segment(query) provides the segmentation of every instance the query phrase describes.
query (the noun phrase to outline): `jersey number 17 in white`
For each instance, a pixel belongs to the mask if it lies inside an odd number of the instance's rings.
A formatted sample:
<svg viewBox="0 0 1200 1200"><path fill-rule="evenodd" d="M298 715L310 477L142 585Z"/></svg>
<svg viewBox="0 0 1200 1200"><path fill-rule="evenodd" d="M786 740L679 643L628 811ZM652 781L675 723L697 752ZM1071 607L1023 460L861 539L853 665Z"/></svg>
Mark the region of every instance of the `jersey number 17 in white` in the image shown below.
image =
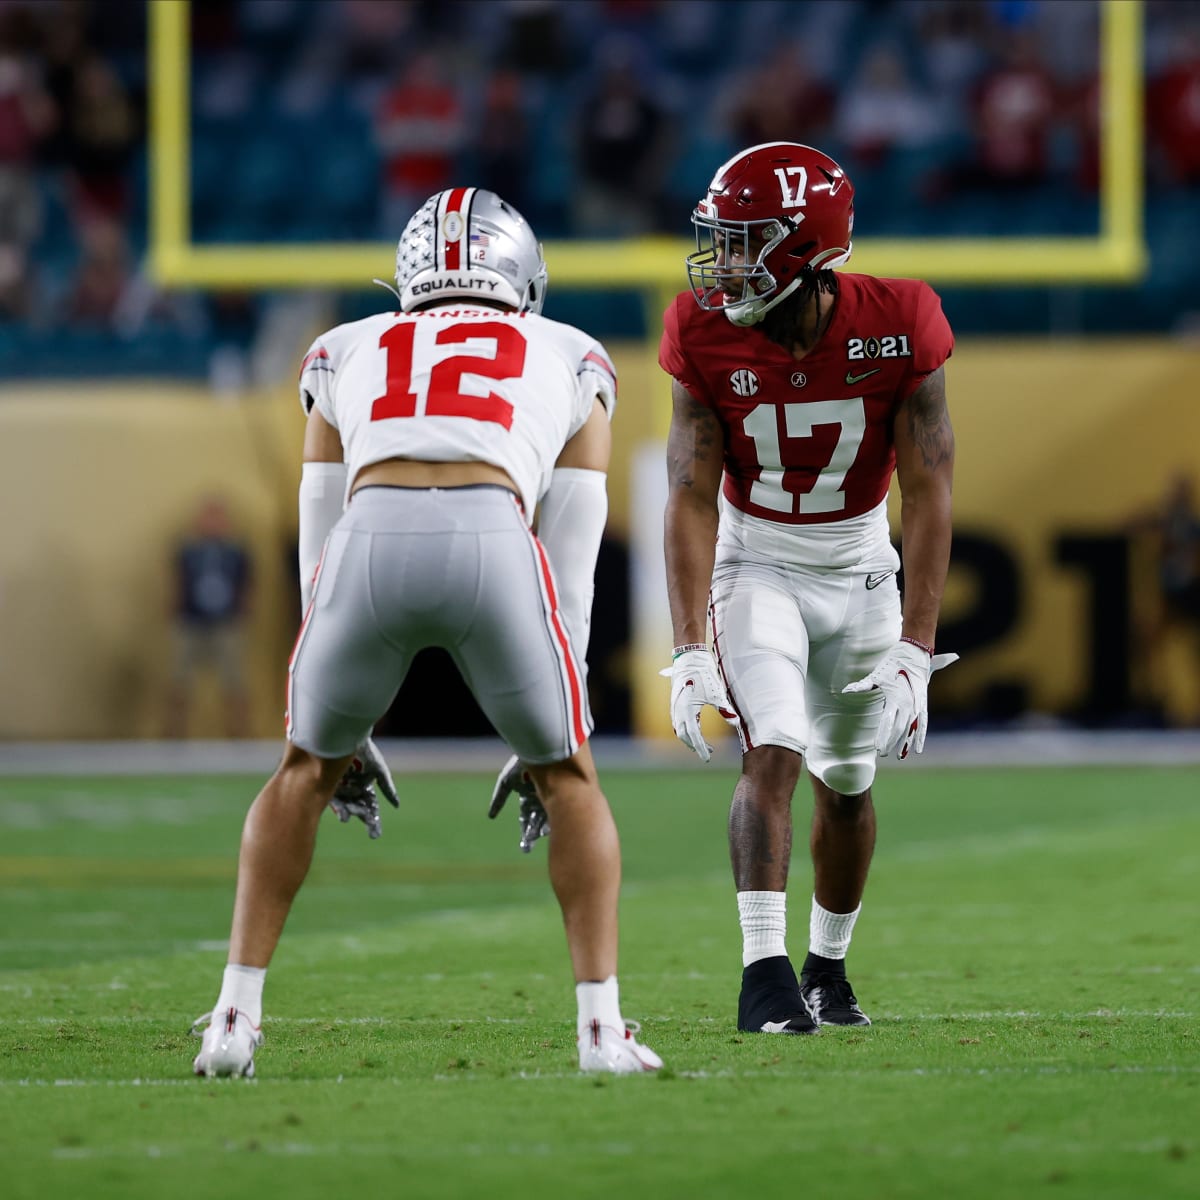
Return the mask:
<svg viewBox="0 0 1200 1200"><path fill-rule="evenodd" d="M855 460L866 430L865 406L862 397L848 399L784 404L783 409L787 439L811 438L817 425L835 425L839 427L838 439L830 460L819 473L810 491L797 495L783 486L786 475L806 463L783 464L776 405L760 404L744 418L743 431L754 441L761 470L759 478L752 483L749 496L752 503L782 513L818 514L840 512L847 506L843 483Z"/></svg>

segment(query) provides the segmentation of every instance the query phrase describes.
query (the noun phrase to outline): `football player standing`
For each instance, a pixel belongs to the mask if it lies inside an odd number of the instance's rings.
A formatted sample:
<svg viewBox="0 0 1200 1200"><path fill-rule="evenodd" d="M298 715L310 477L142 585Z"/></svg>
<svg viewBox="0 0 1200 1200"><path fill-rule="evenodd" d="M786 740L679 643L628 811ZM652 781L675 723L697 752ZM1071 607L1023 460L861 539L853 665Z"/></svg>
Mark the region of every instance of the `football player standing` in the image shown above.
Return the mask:
<svg viewBox="0 0 1200 1200"><path fill-rule="evenodd" d="M702 707L714 705L738 732L743 758L729 816L729 844L743 938L743 970L737 1028L771 1033L814 1034L822 1024L868 1025L845 973L845 958L861 903L877 833L872 791L877 754L905 758L924 749L930 674L957 656L934 654L938 615L949 561L954 440L945 398L944 365L954 341L937 296L924 282L836 272L851 256L854 187L837 163L811 146L770 142L744 150L720 167L692 216L698 250L687 258L690 284L665 312L659 363L673 379L665 531L666 570L674 639L671 708L675 733L705 761L711 756L698 724ZM786 949L786 891L792 843L791 803L802 767L807 768L815 799L810 836L814 878L808 953L798 980ZM885 505L893 472L899 479L905 589L901 603Z"/></svg>
<svg viewBox="0 0 1200 1200"><path fill-rule="evenodd" d="M195 1024L203 1040L193 1071L204 1076L251 1076L259 1043L264 975L313 854L318 823L326 805L380 833L376 785L395 804L392 779L369 734L390 706L417 652L432 645L448 650L488 718L516 755L497 783L493 814L511 790L520 793L523 844L551 828L548 871L563 917L576 984L579 1067L587 1071L630 1073L659 1069L662 1060L634 1038L621 1017L617 984L619 842L587 741L592 726L583 664L589 633L594 570L607 512L606 486L616 374L605 348L582 331L540 316L547 276L539 243L519 213L490 190L459 187L433 195L409 220L396 251L398 309L337 327L315 340L302 364L299 393L307 418L299 502L303 621L289 665L286 744L282 762L250 808L243 828L228 964L214 1009ZM539 537L529 527L540 503Z"/></svg>

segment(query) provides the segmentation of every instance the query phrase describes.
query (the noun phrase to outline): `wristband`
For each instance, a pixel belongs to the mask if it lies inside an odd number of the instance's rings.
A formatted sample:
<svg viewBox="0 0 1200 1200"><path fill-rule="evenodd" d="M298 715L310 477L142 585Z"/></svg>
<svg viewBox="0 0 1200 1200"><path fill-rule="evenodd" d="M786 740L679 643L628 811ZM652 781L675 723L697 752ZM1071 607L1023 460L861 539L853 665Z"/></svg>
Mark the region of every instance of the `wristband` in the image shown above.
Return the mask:
<svg viewBox="0 0 1200 1200"><path fill-rule="evenodd" d="M923 650L932 658L934 654L934 647L927 644L917 639L907 636L901 636L899 640L906 643L911 644Z"/></svg>
<svg viewBox="0 0 1200 1200"><path fill-rule="evenodd" d="M709 647L704 643L695 643L691 644L687 644L675 647L673 651L673 661L685 653L696 651L708 651Z"/></svg>

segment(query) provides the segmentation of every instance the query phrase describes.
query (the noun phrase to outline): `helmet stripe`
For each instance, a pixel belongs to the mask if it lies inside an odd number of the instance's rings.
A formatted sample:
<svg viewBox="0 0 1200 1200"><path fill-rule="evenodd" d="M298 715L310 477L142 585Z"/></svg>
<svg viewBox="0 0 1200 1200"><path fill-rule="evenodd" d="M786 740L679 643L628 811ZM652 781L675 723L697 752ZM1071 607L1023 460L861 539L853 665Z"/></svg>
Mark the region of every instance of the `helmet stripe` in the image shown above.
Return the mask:
<svg viewBox="0 0 1200 1200"><path fill-rule="evenodd" d="M719 167L712 178L717 179L740 160L757 151L786 146L793 148L801 144L781 141L774 141L755 145L742 150L735 154ZM801 146L805 149L812 149L811 147Z"/></svg>
<svg viewBox="0 0 1200 1200"><path fill-rule="evenodd" d="M475 188L456 188L448 191L439 227L438 234L445 270L458 270L463 268L463 247L468 231L470 200ZM452 240L445 238L445 230L449 222L453 219L452 214L459 219L454 222L460 231L459 236Z"/></svg>

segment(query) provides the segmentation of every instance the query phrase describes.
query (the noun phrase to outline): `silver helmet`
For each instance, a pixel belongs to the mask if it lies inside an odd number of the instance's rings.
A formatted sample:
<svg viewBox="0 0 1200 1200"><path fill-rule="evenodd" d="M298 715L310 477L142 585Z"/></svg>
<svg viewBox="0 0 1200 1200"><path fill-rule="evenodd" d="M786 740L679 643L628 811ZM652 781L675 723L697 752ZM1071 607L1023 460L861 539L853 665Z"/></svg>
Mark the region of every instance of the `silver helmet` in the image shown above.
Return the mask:
<svg viewBox="0 0 1200 1200"><path fill-rule="evenodd" d="M489 189L453 188L432 195L409 220L397 246L395 279L401 310L407 312L435 298L466 298L497 301L521 311L540 312L545 298L546 268L539 243L524 217Z"/></svg>

